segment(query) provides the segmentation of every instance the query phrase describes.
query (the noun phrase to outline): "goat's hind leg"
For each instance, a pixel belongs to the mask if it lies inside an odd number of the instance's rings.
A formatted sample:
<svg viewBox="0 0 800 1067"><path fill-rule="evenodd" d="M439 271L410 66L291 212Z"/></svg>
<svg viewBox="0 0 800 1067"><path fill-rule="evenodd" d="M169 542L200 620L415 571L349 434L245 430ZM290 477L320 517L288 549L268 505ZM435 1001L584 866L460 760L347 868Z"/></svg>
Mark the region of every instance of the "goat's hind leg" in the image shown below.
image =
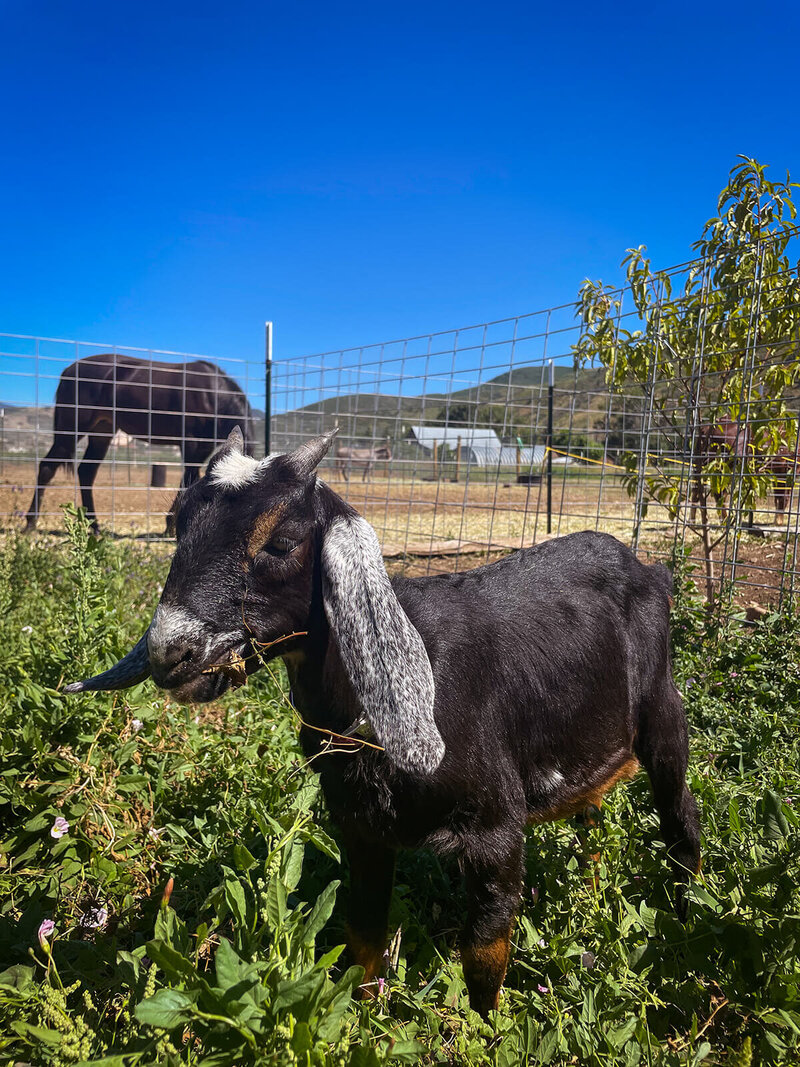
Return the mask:
<svg viewBox="0 0 800 1067"><path fill-rule="evenodd" d="M686 717L681 698L670 680L665 683L658 699L648 703L642 714L635 750L650 779L668 857L676 884L676 911L681 918L685 918L685 886L700 869L700 825L698 807L686 784L688 760L688 731Z"/></svg>
<svg viewBox="0 0 800 1067"><path fill-rule="evenodd" d="M462 935L462 964L471 1007L485 1018L498 1007L499 995L509 960L511 927L519 902L522 880L523 829L515 827L504 832L498 831L485 848L468 853L465 859L465 870L468 899L467 920Z"/></svg>

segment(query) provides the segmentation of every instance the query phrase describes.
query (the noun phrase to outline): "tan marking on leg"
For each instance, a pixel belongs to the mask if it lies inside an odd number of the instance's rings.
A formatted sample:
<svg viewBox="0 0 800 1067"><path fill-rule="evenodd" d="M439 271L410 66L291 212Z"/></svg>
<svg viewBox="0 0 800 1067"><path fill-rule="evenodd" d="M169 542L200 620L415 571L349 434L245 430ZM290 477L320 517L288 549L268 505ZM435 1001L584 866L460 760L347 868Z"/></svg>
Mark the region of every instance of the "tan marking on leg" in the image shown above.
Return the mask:
<svg viewBox="0 0 800 1067"><path fill-rule="evenodd" d="M467 945L462 948L462 964L466 977L479 981L484 987L497 987L492 1003L488 1006L488 1010L498 1010L499 994L507 969L510 952L510 929L508 934L486 945ZM481 1011L481 1006L477 1005L477 1010Z"/></svg>
<svg viewBox="0 0 800 1067"><path fill-rule="evenodd" d="M347 930L347 945L352 964L364 967L364 975L361 988L362 997L373 998L377 997L377 991L369 985L375 978L382 967L385 948L385 942L378 944L366 941L348 925Z"/></svg>
<svg viewBox="0 0 800 1067"><path fill-rule="evenodd" d="M285 510L286 504L279 504L273 509L258 516L248 537L247 550L248 554L252 559L267 544L271 535Z"/></svg>

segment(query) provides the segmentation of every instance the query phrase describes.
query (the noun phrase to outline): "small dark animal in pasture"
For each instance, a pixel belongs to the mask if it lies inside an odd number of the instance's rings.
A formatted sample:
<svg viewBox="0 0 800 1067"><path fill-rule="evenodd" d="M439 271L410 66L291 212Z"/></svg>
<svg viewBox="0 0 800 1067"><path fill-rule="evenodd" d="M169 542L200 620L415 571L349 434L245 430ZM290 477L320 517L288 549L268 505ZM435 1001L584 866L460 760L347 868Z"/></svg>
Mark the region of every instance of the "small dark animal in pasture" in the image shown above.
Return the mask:
<svg viewBox="0 0 800 1067"><path fill-rule="evenodd" d="M800 463L797 449L783 444L778 447L776 452L765 457L762 470L774 479L773 492L777 522L783 523L787 512L790 506L794 482Z"/></svg>
<svg viewBox="0 0 800 1067"><path fill-rule="evenodd" d="M61 465L70 464L75 458L80 439L87 435L88 445L77 470L83 505L95 529L97 525L92 488L99 468L117 429L158 446L179 446L184 464L182 487L187 487L198 479L200 467L237 424L243 426L247 435L251 417L248 401L237 383L212 362L201 360L185 363L165 363L105 352L78 360L63 370L56 390L53 444L39 465L36 488L26 519L26 530L35 528L44 491Z"/></svg>
<svg viewBox="0 0 800 1067"><path fill-rule="evenodd" d="M389 444L366 448L360 448L345 446L338 446L335 455L335 468L348 481L352 470L362 470L362 483L366 480L373 466L376 461L387 461L392 459L392 453Z"/></svg>
<svg viewBox="0 0 800 1067"><path fill-rule="evenodd" d="M389 581L375 533L363 518L317 477L316 469L331 444L332 433L310 441L291 453L257 461L242 454L242 437L235 431L199 481L182 494L177 515L177 547L159 605L145 635L120 663L96 678L67 687L70 692L124 688L149 676L183 702L209 701L262 665L257 646L285 659L295 705L302 716L301 745L318 772L329 808L340 829L351 872L348 943L352 959L363 967L367 995L383 961L397 850L422 847L457 856L467 877L468 907L462 938L463 968L472 1006L485 1016L496 1007L508 962L511 928L521 893L525 826L582 813L642 763L648 772L682 911L685 884L700 866L698 806L687 789L687 721L670 667L668 626L671 576L662 566L645 566L613 536L587 532L555 539L470 572Z"/></svg>
<svg viewBox="0 0 800 1067"><path fill-rule="evenodd" d="M692 488L690 498L690 522L695 523L697 507L703 503L702 476L707 464L717 456L722 456L730 463L732 471L743 470L751 456L749 428L746 423L739 423L728 418L723 418L713 424L704 424L699 427L696 435L692 460ZM715 494L715 502L722 519L726 521L728 510L725 500L731 496L730 485L725 492Z"/></svg>

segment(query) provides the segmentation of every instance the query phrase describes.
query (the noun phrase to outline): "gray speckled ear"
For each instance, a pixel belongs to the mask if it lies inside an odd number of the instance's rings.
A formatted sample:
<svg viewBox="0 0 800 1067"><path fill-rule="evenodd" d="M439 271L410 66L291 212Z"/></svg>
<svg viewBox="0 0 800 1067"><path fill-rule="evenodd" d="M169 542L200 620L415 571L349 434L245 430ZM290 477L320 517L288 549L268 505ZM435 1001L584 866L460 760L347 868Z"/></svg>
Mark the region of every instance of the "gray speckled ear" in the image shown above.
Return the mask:
<svg viewBox="0 0 800 1067"><path fill-rule="evenodd" d="M322 549L323 593L327 617L338 645L343 664L362 708L387 756L400 768L419 773L432 773L444 757L444 743L433 718L434 683L431 665L420 634L411 623L397 599L389 581L375 532L363 518L355 516L336 518L326 532Z"/></svg>

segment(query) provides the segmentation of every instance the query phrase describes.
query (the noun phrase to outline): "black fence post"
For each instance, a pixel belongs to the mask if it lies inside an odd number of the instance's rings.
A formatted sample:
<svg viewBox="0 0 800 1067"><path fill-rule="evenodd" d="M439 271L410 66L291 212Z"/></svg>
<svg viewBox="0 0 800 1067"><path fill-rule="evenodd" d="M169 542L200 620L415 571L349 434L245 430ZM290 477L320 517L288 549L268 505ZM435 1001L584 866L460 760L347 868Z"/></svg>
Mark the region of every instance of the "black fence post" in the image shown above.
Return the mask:
<svg viewBox="0 0 800 1067"><path fill-rule="evenodd" d="M551 358L549 367L547 442L547 534L552 533L552 466L553 422L554 365Z"/></svg>
<svg viewBox="0 0 800 1067"><path fill-rule="evenodd" d="M271 388L273 340L272 336L273 324L270 320L265 325L265 420L264 437L265 457L270 455L271 450Z"/></svg>

